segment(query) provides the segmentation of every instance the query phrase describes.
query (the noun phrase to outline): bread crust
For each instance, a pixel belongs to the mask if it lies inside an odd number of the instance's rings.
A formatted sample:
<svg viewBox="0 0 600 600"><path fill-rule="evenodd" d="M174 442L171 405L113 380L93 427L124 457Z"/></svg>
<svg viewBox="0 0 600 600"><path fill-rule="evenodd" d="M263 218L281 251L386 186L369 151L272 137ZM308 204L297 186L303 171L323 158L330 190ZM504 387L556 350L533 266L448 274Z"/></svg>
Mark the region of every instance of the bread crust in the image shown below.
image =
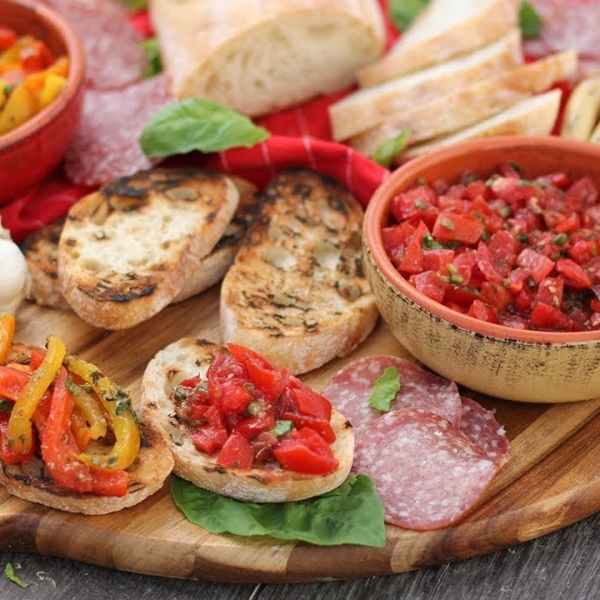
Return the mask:
<svg viewBox="0 0 600 600"><path fill-rule="evenodd" d="M127 470L130 476L127 493L123 496L105 496L88 493L79 493L59 485L46 471L42 459L36 456L26 463L6 464L0 458L0 482L10 494L25 500L67 512L91 515L99 515L114 512L138 504L162 488L173 468L174 460L161 433L144 423L140 428L141 442L139 453L135 461ZM33 346L16 342L11 348L7 362L28 364Z"/></svg>
<svg viewBox="0 0 600 600"><path fill-rule="evenodd" d="M263 115L309 99L318 94L328 94L342 89L354 82L356 70L379 57L385 44L385 30L379 4L376 0L261 0L243 3L214 0L195 2L176 0L150 0L150 11L157 34L165 67L171 79L173 93L177 98L207 97L252 116Z"/></svg>
<svg viewBox="0 0 600 600"><path fill-rule="evenodd" d="M357 200L342 186L330 178L305 168L294 168L280 173L266 189L259 212L221 285L220 310L221 335L224 342L233 342L252 349L274 364L288 369L295 374L305 373L355 349L373 330L379 314L362 265L361 233L363 210Z"/></svg>
<svg viewBox="0 0 600 600"><path fill-rule="evenodd" d="M154 316L177 296L190 276L197 271L201 259L208 255L225 231L238 205L239 193L232 180L222 173L206 169L158 169L139 172L113 181L75 203L69 211L60 237L58 249L58 270L60 290L71 307L83 319L96 327L114 330L131 327Z"/></svg>
<svg viewBox="0 0 600 600"><path fill-rule="evenodd" d="M153 428L161 430L174 456L174 473L202 488L244 501L261 502L283 502L303 499L324 493L340 485L349 474L354 455L354 434L351 425L341 414L334 411L331 422L337 438L331 448L339 463L338 469L330 475L305 475L284 470L278 467L244 470L218 466L211 457L196 450L190 436L191 430L176 417L173 403L169 396L172 389L184 379L197 375L205 376L208 368L217 352L227 352L222 345L200 339L182 338L158 352L148 365L143 376L140 402L133 405L143 420Z"/></svg>
<svg viewBox="0 0 600 600"><path fill-rule="evenodd" d="M461 14L455 0L433 0L422 12L385 56L360 70L357 75L360 87L369 87L421 69L441 61L466 53L490 43L499 38L511 28L517 26L520 0L471 0L466 14Z"/></svg>

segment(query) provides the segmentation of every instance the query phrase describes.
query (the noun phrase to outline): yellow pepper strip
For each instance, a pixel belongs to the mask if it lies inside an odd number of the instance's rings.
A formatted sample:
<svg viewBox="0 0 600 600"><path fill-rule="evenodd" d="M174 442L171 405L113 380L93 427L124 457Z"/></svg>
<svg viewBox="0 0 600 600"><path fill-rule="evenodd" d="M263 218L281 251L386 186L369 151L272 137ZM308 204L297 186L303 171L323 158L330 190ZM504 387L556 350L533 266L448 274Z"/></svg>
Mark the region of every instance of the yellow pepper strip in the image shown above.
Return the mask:
<svg viewBox="0 0 600 600"><path fill-rule="evenodd" d="M14 314L7 314L0 316L0 366L5 364L13 341L16 324L16 320Z"/></svg>
<svg viewBox="0 0 600 600"><path fill-rule="evenodd" d="M91 439L98 439L105 436L107 431L107 424L104 411L94 396L89 393L83 387L76 384L71 384L70 389L74 397L75 405L85 417L90 426Z"/></svg>
<svg viewBox="0 0 600 600"><path fill-rule="evenodd" d="M65 343L57 336L53 334L47 338L47 352L42 362L36 370L32 372L29 380L19 395L12 409L8 425L8 442L14 452L26 454L30 451L33 443L33 436L31 418L41 398L56 377L66 353Z"/></svg>
<svg viewBox="0 0 600 600"><path fill-rule="evenodd" d="M112 451L106 455L83 453L79 455L80 460L89 466L104 469L127 469L138 456L141 441L139 428L135 418L128 404L129 398L128 392L115 384L98 370L96 366L70 354L65 361L68 370L88 382L99 397L103 406L111 421L110 425L116 438Z"/></svg>

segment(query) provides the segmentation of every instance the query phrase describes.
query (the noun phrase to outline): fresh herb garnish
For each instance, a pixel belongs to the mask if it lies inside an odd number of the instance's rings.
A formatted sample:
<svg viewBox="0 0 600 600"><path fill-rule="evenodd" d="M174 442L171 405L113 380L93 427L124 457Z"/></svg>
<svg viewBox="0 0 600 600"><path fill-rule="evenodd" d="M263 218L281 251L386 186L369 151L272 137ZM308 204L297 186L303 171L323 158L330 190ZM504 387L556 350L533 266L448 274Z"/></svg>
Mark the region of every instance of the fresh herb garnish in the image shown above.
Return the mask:
<svg viewBox="0 0 600 600"><path fill-rule="evenodd" d="M160 47L156 37L152 37L144 40L140 44L146 53L148 60L148 64L143 73L143 78L149 78L161 73L163 69L162 60L160 52Z"/></svg>
<svg viewBox="0 0 600 600"><path fill-rule="evenodd" d="M430 0L389 0L388 11L392 21L399 31L403 31L407 29L422 10L428 5Z"/></svg>
<svg viewBox="0 0 600 600"><path fill-rule="evenodd" d="M384 141L378 145L373 154L373 161L387 168L389 167L396 156L402 152L406 146L409 135L409 130L405 128L396 136Z"/></svg>
<svg viewBox="0 0 600 600"><path fill-rule="evenodd" d="M148 157L164 157L196 150L207 153L222 151L234 147L251 147L268 138L270 134L266 129L256 126L249 118L234 110L207 99L192 98L169 104L152 117L143 129L140 139L141 148Z"/></svg>
<svg viewBox="0 0 600 600"><path fill-rule="evenodd" d="M378 410L386 412L390 410L390 406L396 395L401 388L401 380L399 370L395 367L387 367L382 374L375 382L373 391L370 396L368 402L370 406Z"/></svg>
<svg viewBox="0 0 600 600"><path fill-rule="evenodd" d="M374 483L367 476L359 474L350 477L339 487L323 495L300 501L276 503L255 503L238 501L197 487L187 481L175 476L171 478L171 493L176 504L182 511L188 520L216 535L227 533L243 536L261 535L283 540L297 540L319 545L357 544L383 548L386 538L383 503L375 491Z"/></svg>
<svg viewBox="0 0 600 600"><path fill-rule="evenodd" d="M4 572L6 576L9 580L23 588L28 587L28 584L20 579L20 578L15 575L14 568L10 562L6 564Z"/></svg>
<svg viewBox="0 0 600 600"><path fill-rule="evenodd" d="M525 38L535 38L539 36L542 28L542 19L539 13L529 1L523 0L521 3L519 13L519 25L524 39Z"/></svg>

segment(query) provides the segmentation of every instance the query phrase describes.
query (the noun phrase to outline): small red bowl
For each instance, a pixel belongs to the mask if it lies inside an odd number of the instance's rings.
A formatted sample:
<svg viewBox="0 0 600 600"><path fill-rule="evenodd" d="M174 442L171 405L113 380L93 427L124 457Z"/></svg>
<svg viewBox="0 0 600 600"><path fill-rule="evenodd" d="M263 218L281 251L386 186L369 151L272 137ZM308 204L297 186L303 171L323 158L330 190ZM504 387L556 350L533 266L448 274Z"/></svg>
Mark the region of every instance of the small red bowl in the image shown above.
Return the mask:
<svg viewBox="0 0 600 600"><path fill-rule="evenodd" d="M0 203L5 203L27 192L46 177L61 161L74 136L80 120L83 100L83 88L85 64L84 53L80 40L69 24L56 12L32 0L0 0L0 24L14 29L20 34L29 34L44 41L55 56L66 55L70 58L70 69L67 85L55 100L39 113L17 128L0 136Z"/></svg>
<svg viewBox="0 0 600 600"><path fill-rule="evenodd" d="M600 189L600 145L553 136L543 137L507 136L494 138L486 138L454 145L409 161L393 173L377 190L368 205L365 216L363 241L366 270L381 313L393 333L406 349L431 369L473 390L501 398L531 402L568 402L600 397L600 331L558 332L513 329L507 326L488 323L458 312L423 295L397 271L384 248L381 232L390 219L389 206L392 198L420 179L430 181L439 178L455 182L463 171L471 170L483 177L490 175L502 161L519 164L529 176L543 175L556 171L563 171L573 178L587 174Z"/></svg>

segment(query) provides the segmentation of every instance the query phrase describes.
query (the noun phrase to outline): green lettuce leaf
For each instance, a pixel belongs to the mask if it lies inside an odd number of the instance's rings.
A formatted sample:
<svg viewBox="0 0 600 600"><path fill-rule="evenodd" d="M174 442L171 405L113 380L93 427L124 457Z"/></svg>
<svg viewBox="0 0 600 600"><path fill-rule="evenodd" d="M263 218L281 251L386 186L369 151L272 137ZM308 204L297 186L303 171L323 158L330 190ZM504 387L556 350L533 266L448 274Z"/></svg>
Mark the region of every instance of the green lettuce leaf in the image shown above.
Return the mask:
<svg viewBox="0 0 600 600"><path fill-rule="evenodd" d="M242 536L267 536L286 541L296 540L324 546L347 544L355 544L377 547L384 546L386 539L383 504L375 491L374 484L367 476L359 474L350 477L337 489L317 497L295 502L262 504L238 501L197 487L183 479L173 476L171 480L171 493L175 502L189 521L200 526L214 534L229 533Z"/></svg>
<svg viewBox="0 0 600 600"><path fill-rule="evenodd" d="M236 111L211 100L192 98L166 105L146 123L140 138L140 143L143 151L149 157L164 157L176 154L182 154L195 150L207 153L216 152L239 146L251 147L269 137L269 131L257 126L247 117Z"/></svg>
<svg viewBox="0 0 600 600"><path fill-rule="evenodd" d="M375 382L373 391L370 396L368 402L371 407L386 412L390 410L391 403L394 399L397 393L401 388L401 380L399 370L395 367L388 367Z"/></svg>

